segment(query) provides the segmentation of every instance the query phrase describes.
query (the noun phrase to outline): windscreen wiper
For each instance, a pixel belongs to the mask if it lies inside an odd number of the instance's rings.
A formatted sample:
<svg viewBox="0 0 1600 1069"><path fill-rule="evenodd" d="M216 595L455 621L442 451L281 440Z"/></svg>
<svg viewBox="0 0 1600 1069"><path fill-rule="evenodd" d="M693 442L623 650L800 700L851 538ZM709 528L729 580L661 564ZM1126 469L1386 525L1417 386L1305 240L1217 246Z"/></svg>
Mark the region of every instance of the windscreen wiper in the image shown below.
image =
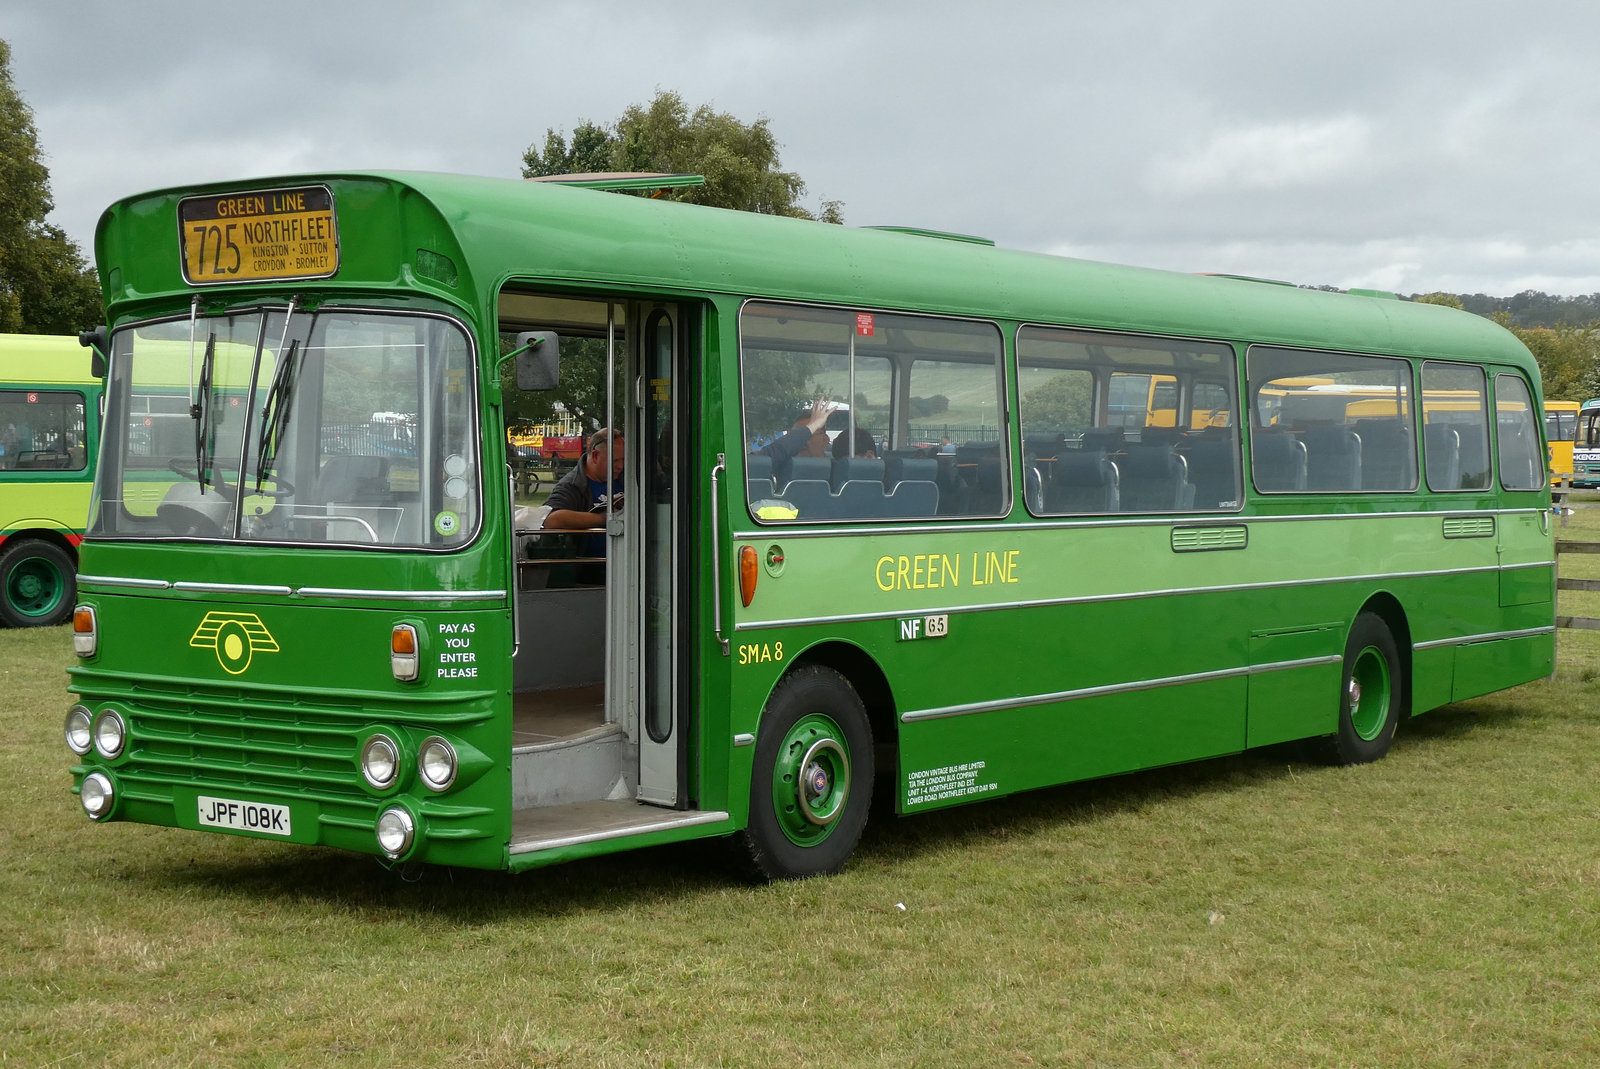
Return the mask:
<svg viewBox="0 0 1600 1069"><path fill-rule="evenodd" d="M261 414L261 423L256 452L257 459L255 489L259 494L268 473L274 470L277 452L281 442L281 431L288 423L294 396L294 387L298 369L297 357L301 340L297 339L290 344L275 372Z"/></svg>
<svg viewBox="0 0 1600 1069"><path fill-rule="evenodd" d="M211 475L210 469L215 447L215 432L211 392L217 334L211 332L208 337L200 373L197 397L191 405L190 415L195 421L196 476L201 494L204 494Z"/></svg>

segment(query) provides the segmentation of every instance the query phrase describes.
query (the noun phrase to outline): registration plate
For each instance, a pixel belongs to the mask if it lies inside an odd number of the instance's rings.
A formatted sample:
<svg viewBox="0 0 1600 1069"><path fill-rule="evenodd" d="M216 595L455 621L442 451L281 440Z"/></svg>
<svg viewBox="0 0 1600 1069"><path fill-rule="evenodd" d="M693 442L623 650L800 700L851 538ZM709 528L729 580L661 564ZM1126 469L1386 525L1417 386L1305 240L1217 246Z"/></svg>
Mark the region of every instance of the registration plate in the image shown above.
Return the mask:
<svg viewBox="0 0 1600 1069"><path fill-rule="evenodd" d="M198 800L198 819L201 826L214 827L287 837L291 835L290 809L282 805L200 796Z"/></svg>
<svg viewBox="0 0 1600 1069"><path fill-rule="evenodd" d="M189 197L180 201L177 208L184 277L192 285L251 281L321 278L333 275L339 267L339 246L332 191L326 186L300 187Z"/></svg>

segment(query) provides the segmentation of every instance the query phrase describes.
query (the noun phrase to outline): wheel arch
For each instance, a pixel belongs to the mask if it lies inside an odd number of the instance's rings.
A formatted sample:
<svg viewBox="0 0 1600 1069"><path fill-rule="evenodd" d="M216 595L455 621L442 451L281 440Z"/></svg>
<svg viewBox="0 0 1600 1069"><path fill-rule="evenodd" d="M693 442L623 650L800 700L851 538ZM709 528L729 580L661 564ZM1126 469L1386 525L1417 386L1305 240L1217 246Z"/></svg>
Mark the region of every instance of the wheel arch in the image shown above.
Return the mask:
<svg viewBox="0 0 1600 1069"><path fill-rule="evenodd" d="M838 640L829 640L807 648L796 657L785 672L785 676L806 665L820 665L836 671L852 685L863 702L876 746L881 752L887 747L898 753L898 716L892 690L885 674L874 658L863 649L855 644ZM882 776L896 767L896 761L878 760L878 774ZM783 680L781 676L774 684L774 688Z"/></svg>
<svg viewBox="0 0 1600 1069"><path fill-rule="evenodd" d="M1371 613L1382 619L1394 640L1401 667L1400 714L1403 719L1411 715L1412 702L1413 650L1408 617L1398 598L1388 591L1379 591L1368 598L1358 611Z"/></svg>
<svg viewBox="0 0 1600 1069"><path fill-rule="evenodd" d="M66 552L76 567L78 562L77 542L68 537L69 532L54 528L37 526L17 528L0 537L0 553L15 545L30 540L46 541L54 544Z"/></svg>

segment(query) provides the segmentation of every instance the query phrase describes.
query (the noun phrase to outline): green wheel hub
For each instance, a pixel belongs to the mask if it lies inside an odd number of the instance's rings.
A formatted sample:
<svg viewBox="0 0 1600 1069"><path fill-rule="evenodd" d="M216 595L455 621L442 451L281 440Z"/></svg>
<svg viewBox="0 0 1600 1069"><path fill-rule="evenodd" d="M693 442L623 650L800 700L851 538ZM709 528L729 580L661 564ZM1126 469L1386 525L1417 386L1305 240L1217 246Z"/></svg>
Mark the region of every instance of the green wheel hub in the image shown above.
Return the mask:
<svg viewBox="0 0 1600 1069"><path fill-rule="evenodd" d="M844 733L830 716L813 712L797 721L780 743L773 772L772 797L778 823L785 836L797 846L812 847L828 838L845 809L850 787L850 756Z"/></svg>
<svg viewBox="0 0 1600 1069"><path fill-rule="evenodd" d="M59 608L66 591L65 577L51 561L43 557L30 557L19 561L8 576L4 595L12 607L19 613L26 616L48 616Z"/></svg>
<svg viewBox="0 0 1600 1069"><path fill-rule="evenodd" d="M1382 652L1374 646L1366 646L1357 655L1350 678L1348 696L1350 720L1353 730L1363 741L1372 741L1380 735L1388 718L1390 704L1393 699L1391 678L1387 661Z"/></svg>

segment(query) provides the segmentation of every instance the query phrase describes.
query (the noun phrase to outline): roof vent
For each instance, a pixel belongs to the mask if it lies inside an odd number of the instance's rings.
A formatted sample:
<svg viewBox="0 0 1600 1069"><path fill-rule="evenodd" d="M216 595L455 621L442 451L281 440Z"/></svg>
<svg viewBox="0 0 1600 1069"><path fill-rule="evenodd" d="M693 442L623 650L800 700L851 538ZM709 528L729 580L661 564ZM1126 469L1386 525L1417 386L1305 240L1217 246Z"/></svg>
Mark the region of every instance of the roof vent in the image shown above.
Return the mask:
<svg viewBox="0 0 1600 1069"><path fill-rule="evenodd" d="M894 226L873 226L862 228L873 230L890 232L908 235L974 244L992 247L996 244L992 239L976 236L921 228Z"/></svg>
<svg viewBox="0 0 1600 1069"><path fill-rule="evenodd" d="M594 172L538 176L530 177L529 181L563 184L584 188L608 191L643 191L704 186L706 181L703 175L642 172Z"/></svg>

